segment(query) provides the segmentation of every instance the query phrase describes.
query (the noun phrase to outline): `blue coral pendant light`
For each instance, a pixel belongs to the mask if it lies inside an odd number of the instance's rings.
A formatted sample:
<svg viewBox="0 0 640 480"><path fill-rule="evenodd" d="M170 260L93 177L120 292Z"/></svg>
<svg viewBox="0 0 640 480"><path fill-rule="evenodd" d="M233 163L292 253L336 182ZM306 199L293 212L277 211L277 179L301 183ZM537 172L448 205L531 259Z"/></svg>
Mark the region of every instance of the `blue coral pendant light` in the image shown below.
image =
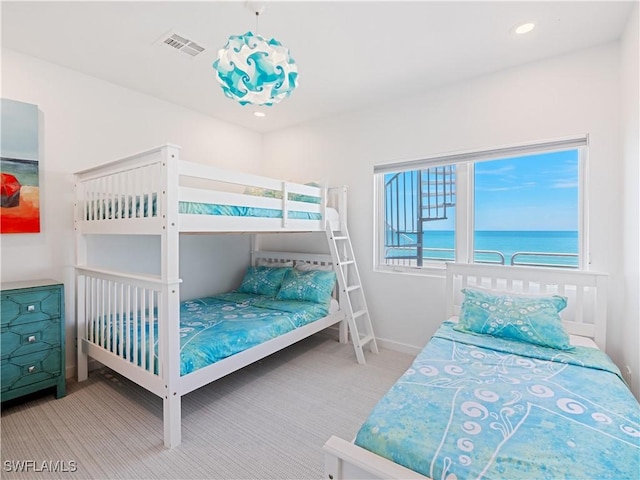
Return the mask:
<svg viewBox="0 0 640 480"><path fill-rule="evenodd" d="M236 100L242 105L271 106L290 96L293 91L297 86L298 72L296 63L291 57L287 48L274 38L268 41L261 36L257 34L257 26L259 15L264 11L264 7L254 8L255 2L247 2L246 6L256 14L256 33L250 31L242 35L231 35L225 47L219 50L217 59L213 64L217 79L227 97Z"/></svg>

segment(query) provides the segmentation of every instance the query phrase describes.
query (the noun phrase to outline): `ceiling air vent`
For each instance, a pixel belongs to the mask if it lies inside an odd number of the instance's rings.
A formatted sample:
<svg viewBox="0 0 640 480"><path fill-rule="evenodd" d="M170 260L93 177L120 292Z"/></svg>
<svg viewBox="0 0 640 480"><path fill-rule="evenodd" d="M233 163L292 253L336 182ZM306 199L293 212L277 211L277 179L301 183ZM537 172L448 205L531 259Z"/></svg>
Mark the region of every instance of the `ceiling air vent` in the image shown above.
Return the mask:
<svg viewBox="0 0 640 480"><path fill-rule="evenodd" d="M203 52L205 48L193 41L185 37L174 32L170 32L159 41L163 44L180 51L192 57L196 56Z"/></svg>

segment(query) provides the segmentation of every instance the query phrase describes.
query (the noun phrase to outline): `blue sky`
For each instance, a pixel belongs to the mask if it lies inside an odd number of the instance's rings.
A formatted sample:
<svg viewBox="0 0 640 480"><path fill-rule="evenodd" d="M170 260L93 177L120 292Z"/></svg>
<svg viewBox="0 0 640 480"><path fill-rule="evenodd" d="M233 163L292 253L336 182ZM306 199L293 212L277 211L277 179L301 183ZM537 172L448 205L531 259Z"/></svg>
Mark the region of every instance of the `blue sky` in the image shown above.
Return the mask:
<svg viewBox="0 0 640 480"><path fill-rule="evenodd" d="M572 150L481 162L475 164L475 226L477 230L578 230L578 150ZM430 222L425 225L425 230L454 230L455 215L453 213L448 220Z"/></svg>
<svg viewBox="0 0 640 480"><path fill-rule="evenodd" d="M476 210L475 224L477 230L578 230L578 150L572 150L477 163L475 167L475 200Z"/></svg>
<svg viewBox="0 0 640 480"><path fill-rule="evenodd" d="M11 158L27 160L38 160L38 109L36 105L6 99L2 99L0 105L0 121L1 131L0 156L7 158Z"/></svg>

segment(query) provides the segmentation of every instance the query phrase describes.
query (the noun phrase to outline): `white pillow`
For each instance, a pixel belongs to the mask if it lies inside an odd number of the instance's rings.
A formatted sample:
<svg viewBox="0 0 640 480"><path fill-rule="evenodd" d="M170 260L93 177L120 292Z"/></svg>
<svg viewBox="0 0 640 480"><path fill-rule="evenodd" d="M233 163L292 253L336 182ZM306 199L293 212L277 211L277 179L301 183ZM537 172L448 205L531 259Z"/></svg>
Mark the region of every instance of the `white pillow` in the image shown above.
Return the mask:
<svg viewBox="0 0 640 480"><path fill-rule="evenodd" d="M325 265L313 264L308 262L302 261L295 261L295 269L301 271L309 271L313 270L328 271L333 271L333 266L329 264L330 265Z"/></svg>
<svg viewBox="0 0 640 480"><path fill-rule="evenodd" d="M285 261L271 260L262 258L258 258L256 264L256 266L279 267L293 267L295 263L291 260L292 261Z"/></svg>
<svg viewBox="0 0 640 480"><path fill-rule="evenodd" d="M571 345L575 346L579 346L592 348L599 349L598 345L590 338L569 334Z"/></svg>

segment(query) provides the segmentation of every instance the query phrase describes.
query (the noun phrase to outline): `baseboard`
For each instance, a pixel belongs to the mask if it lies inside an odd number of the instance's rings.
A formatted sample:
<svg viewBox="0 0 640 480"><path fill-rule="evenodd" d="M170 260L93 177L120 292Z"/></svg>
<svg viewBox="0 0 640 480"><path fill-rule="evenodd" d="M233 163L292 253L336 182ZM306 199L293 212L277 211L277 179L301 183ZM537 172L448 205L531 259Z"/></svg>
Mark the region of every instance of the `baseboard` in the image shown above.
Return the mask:
<svg viewBox="0 0 640 480"><path fill-rule="evenodd" d="M72 365L65 368L65 374L67 379L72 378L77 379L77 365ZM88 370L91 371L99 369L103 367L101 363L94 359L90 358L88 364Z"/></svg>
<svg viewBox="0 0 640 480"><path fill-rule="evenodd" d="M415 356L423 349L420 347L382 338L376 337L376 342L379 348L386 349ZM338 332L338 326L333 326L326 329L326 331L334 330L337 335Z"/></svg>
<svg viewBox="0 0 640 480"><path fill-rule="evenodd" d="M377 345L381 348L416 356L423 348L415 346L382 338L376 337L376 341Z"/></svg>

